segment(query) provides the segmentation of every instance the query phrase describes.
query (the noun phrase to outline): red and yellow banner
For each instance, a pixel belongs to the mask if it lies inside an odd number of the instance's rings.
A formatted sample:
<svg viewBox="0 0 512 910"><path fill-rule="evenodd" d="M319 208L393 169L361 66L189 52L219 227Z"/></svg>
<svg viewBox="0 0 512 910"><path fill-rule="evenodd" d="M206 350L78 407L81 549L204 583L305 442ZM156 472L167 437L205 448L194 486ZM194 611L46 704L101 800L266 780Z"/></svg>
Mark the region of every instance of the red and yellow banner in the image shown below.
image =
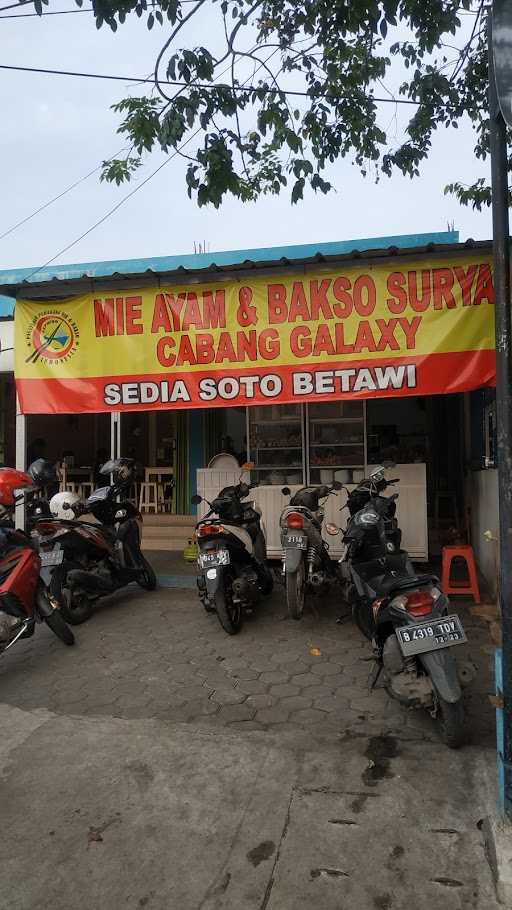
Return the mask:
<svg viewBox="0 0 512 910"><path fill-rule="evenodd" d="M473 255L460 258L343 268L293 275L236 279L115 293L86 295L57 302L17 301L15 315L15 376L23 413L66 413L226 406L457 392L495 383L494 298L490 260Z"/></svg>

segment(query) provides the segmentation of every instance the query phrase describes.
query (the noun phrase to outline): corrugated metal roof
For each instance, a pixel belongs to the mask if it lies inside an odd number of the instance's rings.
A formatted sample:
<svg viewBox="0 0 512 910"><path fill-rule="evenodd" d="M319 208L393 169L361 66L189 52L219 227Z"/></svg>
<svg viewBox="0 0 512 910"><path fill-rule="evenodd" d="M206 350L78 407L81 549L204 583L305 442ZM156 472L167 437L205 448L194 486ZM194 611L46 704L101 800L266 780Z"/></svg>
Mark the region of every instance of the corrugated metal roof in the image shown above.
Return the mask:
<svg viewBox="0 0 512 910"><path fill-rule="evenodd" d="M416 252L457 245L459 234L455 231L400 235L332 242L239 250L165 257L84 263L43 268L0 270L0 289L7 297L0 297L0 316L12 313L13 305L12 298L23 295L23 289L30 286L50 295L53 287L60 297L65 286L82 284L89 287L100 279L128 282L143 276L157 277L160 282L185 275L223 272L315 263L356 258L361 256L392 255L412 249Z"/></svg>

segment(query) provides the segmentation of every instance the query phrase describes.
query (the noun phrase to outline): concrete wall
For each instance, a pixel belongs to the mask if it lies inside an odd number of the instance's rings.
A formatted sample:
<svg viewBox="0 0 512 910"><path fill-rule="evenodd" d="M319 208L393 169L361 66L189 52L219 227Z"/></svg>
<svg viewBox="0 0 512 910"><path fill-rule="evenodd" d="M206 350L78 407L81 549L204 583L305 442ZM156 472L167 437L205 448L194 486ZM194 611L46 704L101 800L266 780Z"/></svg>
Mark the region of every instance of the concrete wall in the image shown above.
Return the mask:
<svg viewBox="0 0 512 910"><path fill-rule="evenodd" d="M472 543L478 568L488 584L492 594L496 595L497 585L498 543L494 540L489 541L484 537L485 531L491 531L493 538L498 538L498 480L496 468L471 472L468 484L469 488L468 502L471 508L471 523Z"/></svg>

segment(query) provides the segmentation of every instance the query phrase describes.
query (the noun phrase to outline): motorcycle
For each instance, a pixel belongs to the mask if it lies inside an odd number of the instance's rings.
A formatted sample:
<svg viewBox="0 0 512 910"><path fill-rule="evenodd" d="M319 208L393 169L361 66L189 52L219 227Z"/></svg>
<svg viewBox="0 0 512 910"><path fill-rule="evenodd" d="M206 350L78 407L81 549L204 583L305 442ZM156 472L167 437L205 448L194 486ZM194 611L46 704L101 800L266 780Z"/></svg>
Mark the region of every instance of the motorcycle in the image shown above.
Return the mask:
<svg viewBox="0 0 512 910"><path fill-rule="evenodd" d="M68 646L74 645L74 635L67 625L55 601L51 598L40 576L41 560L30 537L22 531L9 527L12 523L12 512L16 504L23 496L16 493L33 487L33 480L27 473L3 467L0 471L0 518L3 526L0 530L0 653L5 652L19 640L33 636L37 623L45 622L56 636Z"/></svg>
<svg viewBox="0 0 512 910"><path fill-rule="evenodd" d="M324 510L320 505L320 501L342 489L343 485L336 480L332 486L311 486L305 487L296 492L280 516L281 540L283 552L282 559L282 570L286 591L286 597L289 614L293 619L298 620L302 617L307 589L321 591L338 580L338 568L329 555L329 547L322 537ZM339 533L339 527L328 522L325 526L328 533L334 536ZM283 495L289 496L291 491L285 486L282 490Z"/></svg>
<svg viewBox="0 0 512 910"><path fill-rule="evenodd" d="M207 612L215 612L224 630L231 635L238 633L242 625L244 613L252 610L262 595L270 595L273 589L273 578L267 563L266 543L261 521L261 510L252 502L242 502L257 485L244 483L241 476L238 485L223 488L212 503L198 495L192 496L192 503L197 505L204 501L211 509L196 525L196 534L198 546L198 572L197 581L199 597ZM250 470L251 465L243 465L242 471Z"/></svg>
<svg viewBox="0 0 512 910"><path fill-rule="evenodd" d="M153 590L156 586L156 575L140 549L142 517L136 507L128 500L123 498L132 481L134 463L132 459L119 458L105 463L99 472L107 478L111 474L115 483L98 489L83 503L76 494L65 492L56 494L50 501L51 519L43 517L35 521L33 533L42 556L44 570L50 574L48 582L50 592L61 606L63 616L72 624L84 623L91 615L96 601L133 582L137 582L144 590ZM96 522L83 520L83 515L92 515Z"/></svg>
<svg viewBox="0 0 512 910"><path fill-rule="evenodd" d="M471 681L475 669L468 664L458 667L452 651L453 646L463 644L467 640L460 618L450 612L449 600L439 587L439 578L430 574L417 574L406 551L400 549L401 535L395 516L397 493L389 498L382 495L387 486L399 481L385 481L384 468L379 467L348 496L348 505L351 515L343 538L346 551L340 562L343 576L348 582L348 600L351 604L354 619L360 630L373 644L375 665L370 682L373 689L382 673L385 688L389 695L408 707L425 708L438 722L442 739L450 748L459 748L464 741L465 725L462 687Z"/></svg>

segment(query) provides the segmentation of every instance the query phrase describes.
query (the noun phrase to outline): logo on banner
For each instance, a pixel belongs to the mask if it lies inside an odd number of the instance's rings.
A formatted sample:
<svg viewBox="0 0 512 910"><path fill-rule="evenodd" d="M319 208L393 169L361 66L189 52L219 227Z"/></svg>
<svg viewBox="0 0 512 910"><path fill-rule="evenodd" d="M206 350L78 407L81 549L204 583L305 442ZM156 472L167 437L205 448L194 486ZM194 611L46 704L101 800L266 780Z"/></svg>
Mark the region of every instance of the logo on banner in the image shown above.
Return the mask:
<svg viewBox="0 0 512 910"><path fill-rule="evenodd" d="M32 349L24 362L29 363L35 363L39 361L48 365L61 364L69 360L79 347L79 329L75 320L66 313L60 312L45 311L35 317L31 322L26 333L26 342L28 347Z"/></svg>

